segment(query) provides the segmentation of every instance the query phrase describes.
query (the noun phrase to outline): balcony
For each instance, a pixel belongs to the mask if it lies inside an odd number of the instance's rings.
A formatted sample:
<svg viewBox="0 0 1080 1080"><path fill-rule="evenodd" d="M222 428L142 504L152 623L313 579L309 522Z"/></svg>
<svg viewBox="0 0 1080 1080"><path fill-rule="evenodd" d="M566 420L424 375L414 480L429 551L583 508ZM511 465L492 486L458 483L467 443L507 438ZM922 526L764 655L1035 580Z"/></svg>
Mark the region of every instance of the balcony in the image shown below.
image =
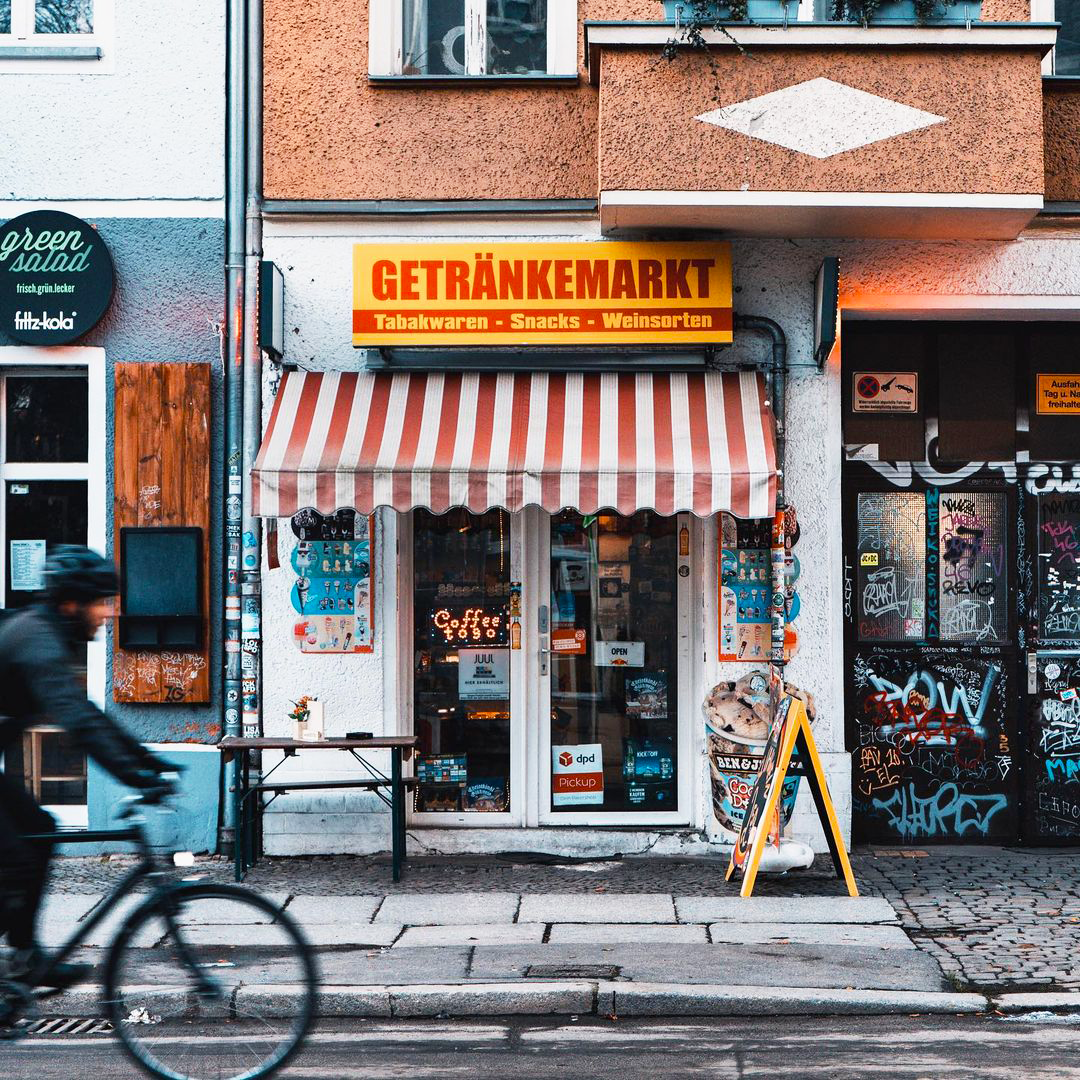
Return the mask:
<svg viewBox="0 0 1080 1080"><path fill-rule="evenodd" d="M669 23L586 22L586 53L591 81L600 86L599 199L602 230L613 235L652 229L716 230L735 236L1015 239L1043 205L1044 163L1041 60L1055 41L1056 26L1025 23L870 28L804 23L784 27L732 26L731 37L708 30L709 54L684 50L668 61L660 53L677 30Z"/></svg>

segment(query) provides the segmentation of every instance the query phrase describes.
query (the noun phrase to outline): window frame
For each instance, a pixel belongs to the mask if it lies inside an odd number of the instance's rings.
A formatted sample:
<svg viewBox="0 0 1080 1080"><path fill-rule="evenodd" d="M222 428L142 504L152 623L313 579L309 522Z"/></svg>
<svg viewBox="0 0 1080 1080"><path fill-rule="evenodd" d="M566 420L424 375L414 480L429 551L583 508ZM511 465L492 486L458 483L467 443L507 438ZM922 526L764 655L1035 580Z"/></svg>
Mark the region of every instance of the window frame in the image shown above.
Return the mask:
<svg viewBox="0 0 1080 1080"><path fill-rule="evenodd" d="M0 348L0 483L22 480L84 480L87 485L87 543L94 550L106 551L106 375L105 350L97 347L60 347L10 346ZM6 459L6 376L57 372L61 369L85 369L87 380L88 443L86 462L9 463ZM106 675L106 639L100 635L87 646L87 697L101 708L105 707ZM46 808L63 826L85 826L87 822L87 805L52 805ZM7 543L4 500L0 498L0 551L6 559ZM0 594L0 608L4 598Z"/></svg>
<svg viewBox="0 0 1080 1080"><path fill-rule="evenodd" d="M1032 23L1052 23L1057 21L1056 0L1031 0L1030 9ZM1042 74L1047 77L1066 79L1080 79L1080 75L1058 75L1055 70L1056 63L1057 45L1047 52L1042 61Z"/></svg>
<svg viewBox="0 0 1080 1080"><path fill-rule="evenodd" d="M577 0L548 0L546 73L538 75L490 74L483 70L486 59L486 22L487 0L464 0L464 24L467 29L465 48L466 73L459 75L404 74L403 69L403 0L371 0L369 11L369 76L374 79L389 79L402 82L455 82L464 80L513 81L543 80L553 78L578 79L577 48L578 29L577 16Z"/></svg>
<svg viewBox="0 0 1080 1080"><path fill-rule="evenodd" d="M34 73L81 73L110 74L113 70L113 45L115 26L115 0L93 0L93 31L85 34L61 34L39 33L34 31L35 0L11 0L11 31L0 35L0 74L30 71Z"/></svg>

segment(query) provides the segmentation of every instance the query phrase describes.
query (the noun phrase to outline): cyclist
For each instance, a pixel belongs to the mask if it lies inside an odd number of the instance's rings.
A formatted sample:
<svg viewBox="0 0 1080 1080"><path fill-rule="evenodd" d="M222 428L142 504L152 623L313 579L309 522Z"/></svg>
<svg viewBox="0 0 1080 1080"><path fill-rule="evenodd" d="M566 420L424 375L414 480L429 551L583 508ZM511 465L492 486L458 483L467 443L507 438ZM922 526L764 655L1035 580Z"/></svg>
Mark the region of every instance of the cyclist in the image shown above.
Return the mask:
<svg viewBox="0 0 1080 1080"><path fill-rule="evenodd" d="M27 728L43 719L61 728L71 741L124 784L142 789L148 801L158 801L174 791L165 766L87 699L75 665L80 649L95 636L110 613L119 582L113 565L88 548L66 545L53 547L44 564L45 590L40 601L0 620L0 752L5 754ZM23 835L55 831L55 820L36 803L16 775L0 771L0 934L5 933L13 951L10 974L24 982L37 983L44 959L35 937L36 917L47 879L52 843L24 840ZM68 964L50 972L47 985L61 989L85 978L90 973L87 965Z"/></svg>

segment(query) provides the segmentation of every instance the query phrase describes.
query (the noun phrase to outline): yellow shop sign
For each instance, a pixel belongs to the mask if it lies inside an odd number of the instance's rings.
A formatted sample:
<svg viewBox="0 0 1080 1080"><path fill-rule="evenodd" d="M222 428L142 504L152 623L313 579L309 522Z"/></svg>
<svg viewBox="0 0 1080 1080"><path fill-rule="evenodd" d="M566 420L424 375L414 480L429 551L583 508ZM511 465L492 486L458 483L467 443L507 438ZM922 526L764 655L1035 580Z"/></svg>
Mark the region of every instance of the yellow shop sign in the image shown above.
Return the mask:
<svg viewBox="0 0 1080 1080"><path fill-rule="evenodd" d="M732 341L732 293L730 247L725 243L581 242L577 243L363 244L354 245L353 345L359 346L717 344Z"/></svg>

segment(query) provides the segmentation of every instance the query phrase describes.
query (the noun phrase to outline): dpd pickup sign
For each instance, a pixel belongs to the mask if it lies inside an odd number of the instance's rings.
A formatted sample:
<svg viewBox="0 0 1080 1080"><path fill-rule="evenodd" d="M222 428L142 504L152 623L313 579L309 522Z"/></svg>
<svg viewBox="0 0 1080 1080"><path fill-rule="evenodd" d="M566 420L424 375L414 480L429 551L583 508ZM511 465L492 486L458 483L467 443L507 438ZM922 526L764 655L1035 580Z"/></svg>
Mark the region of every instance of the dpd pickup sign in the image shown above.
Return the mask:
<svg viewBox="0 0 1080 1080"><path fill-rule="evenodd" d="M116 277L111 255L95 229L85 222L61 211L42 210L18 216L0 227L0 330L14 340L31 345L62 345L78 340L98 323L110 304Z"/></svg>

